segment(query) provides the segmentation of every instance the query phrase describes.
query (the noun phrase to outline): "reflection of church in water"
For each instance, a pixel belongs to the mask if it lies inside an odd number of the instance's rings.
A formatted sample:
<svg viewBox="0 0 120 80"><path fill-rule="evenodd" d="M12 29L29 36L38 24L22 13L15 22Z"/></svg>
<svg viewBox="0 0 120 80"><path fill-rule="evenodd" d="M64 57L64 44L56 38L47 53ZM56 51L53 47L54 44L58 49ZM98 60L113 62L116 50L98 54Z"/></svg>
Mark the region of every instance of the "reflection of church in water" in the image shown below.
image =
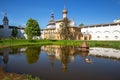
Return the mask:
<svg viewBox="0 0 120 80"><path fill-rule="evenodd" d="M82 51L84 52L78 51L80 50L74 47L57 46L53 45L45 45L47 46L43 46L42 48L47 54L52 66L54 66L54 62L57 61L61 62L62 66L62 70L65 71L67 71L68 67L68 64L75 61L76 56L78 56L82 57L83 62L90 64L93 63L92 58L95 57L100 57L110 59L120 60L120 50L118 50L110 48L90 48L90 50L91 51L87 52Z"/></svg>
<svg viewBox="0 0 120 80"><path fill-rule="evenodd" d="M10 58L9 57L10 54L21 54L26 51L22 51L22 49L18 49L14 50L10 49L2 49L4 50L0 50L0 57L4 64L8 64Z"/></svg>
<svg viewBox="0 0 120 80"><path fill-rule="evenodd" d="M2 59L5 65L6 63L7 65L9 58L9 52L11 51L7 50L2 50L0 53L1 55L2 53L3 58Z"/></svg>
<svg viewBox="0 0 120 80"><path fill-rule="evenodd" d="M80 51L73 47L59 46L55 45L57 46L53 45L47 45L49 46L44 46L43 49L47 54L52 66L54 66L54 61L58 61L61 62L62 66L62 69L64 72L67 71L68 64L72 62L74 62L75 58L75 56L80 54L84 57L86 57L88 55L88 51L87 54L85 51L82 55Z"/></svg>
<svg viewBox="0 0 120 80"><path fill-rule="evenodd" d="M37 60L38 62L40 57L38 56L41 54L41 50L44 51L50 61L51 66L54 67L54 65L56 61L61 63L61 67L63 71L64 72L68 70L68 64L76 61L76 57L80 57L84 64L85 63L93 63L92 60L94 57L98 57L110 59L115 60L120 60L120 50L118 50L110 48L90 48L89 52L84 52L78 51L80 50L75 47L71 46L72 47L68 46L64 46L52 45L44 45L46 46L38 47L33 47L21 48L9 49L11 48L7 49L4 49L0 50L0 66L2 61L4 64L8 64L10 59L10 56L8 55L17 54L21 54L19 55L26 53L26 56L28 64L32 64L37 62Z"/></svg>

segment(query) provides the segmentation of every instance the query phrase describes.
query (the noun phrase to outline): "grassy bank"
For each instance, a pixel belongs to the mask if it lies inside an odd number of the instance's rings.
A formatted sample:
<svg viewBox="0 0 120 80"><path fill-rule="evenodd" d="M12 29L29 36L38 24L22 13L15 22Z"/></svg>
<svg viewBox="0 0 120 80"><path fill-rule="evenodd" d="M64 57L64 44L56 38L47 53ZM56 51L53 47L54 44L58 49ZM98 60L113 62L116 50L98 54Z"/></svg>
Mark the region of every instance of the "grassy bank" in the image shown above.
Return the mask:
<svg viewBox="0 0 120 80"><path fill-rule="evenodd" d="M22 75L14 73L8 73L3 71L2 67L0 67L0 80L40 80L40 78L36 77L33 78L32 75L30 75L26 74Z"/></svg>
<svg viewBox="0 0 120 80"><path fill-rule="evenodd" d="M0 48L9 47L13 46L17 46L32 45L60 45L67 46L65 45L74 46L80 46L81 45L83 41L77 40L32 40L18 39L1 39L0 42ZM88 41L89 46L92 47L106 47L120 49L120 41Z"/></svg>

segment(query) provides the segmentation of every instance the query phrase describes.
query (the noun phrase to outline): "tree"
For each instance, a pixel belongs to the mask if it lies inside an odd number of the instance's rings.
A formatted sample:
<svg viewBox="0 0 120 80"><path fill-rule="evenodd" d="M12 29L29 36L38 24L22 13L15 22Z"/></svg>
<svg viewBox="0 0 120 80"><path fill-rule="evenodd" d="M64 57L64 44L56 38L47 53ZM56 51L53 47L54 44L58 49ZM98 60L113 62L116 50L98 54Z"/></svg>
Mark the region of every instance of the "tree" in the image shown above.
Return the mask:
<svg viewBox="0 0 120 80"><path fill-rule="evenodd" d="M28 39L33 39L34 36L40 36L41 35L40 30L40 29L39 25L37 21L31 18L27 21L25 31L27 35Z"/></svg>
<svg viewBox="0 0 120 80"><path fill-rule="evenodd" d="M71 38L71 33L69 29L69 21L66 17L64 20L63 18L63 22L60 26L60 35L61 39L66 40L70 40Z"/></svg>
<svg viewBox="0 0 120 80"><path fill-rule="evenodd" d="M41 50L41 47L35 46L29 46L26 50L26 57L29 64L32 64L37 62L38 61Z"/></svg>
<svg viewBox="0 0 120 80"><path fill-rule="evenodd" d="M84 25L82 22L79 26L79 27L83 27Z"/></svg>
<svg viewBox="0 0 120 80"><path fill-rule="evenodd" d="M66 18L64 19L63 20L63 21L61 25L60 26L60 33L59 31L60 35L60 38L64 40L79 40L81 36L81 32L79 28L77 27L73 29L76 31L72 31L71 28L73 27L70 27L69 23L70 25L70 21Z"/></svg>
<svg viewBox="0 0 120 80"><path fill-rule="evenodd" d="M16 27L14 29L13 27L12 34L10 34L14 37L17 37L18 31Z"/></svg>

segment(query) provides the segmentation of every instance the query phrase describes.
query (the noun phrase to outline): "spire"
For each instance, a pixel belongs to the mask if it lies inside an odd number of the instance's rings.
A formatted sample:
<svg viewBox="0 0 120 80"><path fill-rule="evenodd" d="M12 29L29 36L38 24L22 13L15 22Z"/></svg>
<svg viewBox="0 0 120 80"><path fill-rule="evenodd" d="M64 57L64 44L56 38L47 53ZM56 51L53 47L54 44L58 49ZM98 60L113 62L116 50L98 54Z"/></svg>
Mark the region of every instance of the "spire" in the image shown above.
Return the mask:
<svg viewBox="0 0 120 80"><path fill-rule="evenodd" d="M64 0L64 9L66 9L66 1Z"/></svg>
<svg viewBox="0 0 120 80"><path fill-rule="evenodd" d="M63 18L67 18L67 14L68 12L66 8L66 5L65 0L64 1L64 8L62 12L63 16Z"/></svg>
<svg viewBox="0 0 120 80"><path fill-rule="evenodd" d="M9 19L8 21L7 13L5 13L4 16L3 21L3 25L8 25Z"/></svg>
<svg viewBox="0 0 120 80"><path fill-rule="evenodd" d="M7 13L5 13L4 16L7 16Z"/></svg>
<svg viewBox="0 0 120 80"><path fill-rule="evenodd" d="M3 21L8 21L7 14L6 12L4 15Z"/></svg>
<svg viewBox="0 0 120 80"><path fill-rule="evenodd" d="M54 12L52 12L51 16L51 20L54 20Z"/></svg>

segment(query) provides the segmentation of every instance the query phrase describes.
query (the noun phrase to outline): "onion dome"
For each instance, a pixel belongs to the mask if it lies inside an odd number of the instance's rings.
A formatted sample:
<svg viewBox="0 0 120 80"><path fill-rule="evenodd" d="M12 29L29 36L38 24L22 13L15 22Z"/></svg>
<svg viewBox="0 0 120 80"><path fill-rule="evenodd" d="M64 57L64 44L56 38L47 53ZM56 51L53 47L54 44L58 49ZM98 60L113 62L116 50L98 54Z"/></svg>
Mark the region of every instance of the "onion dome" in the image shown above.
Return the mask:
<svg viewBox="0 0 120 80"><path fill-rule="evenodd" d="M51 17L51 18L49 22L48 23L47 28L55 28L55 23L54 18L54 14L52 12Z"/></svg>
<svg viewBox="0 0 120 80"><path fill-rule="evenodd" d="M69 12L65 9L63 9L62 13L65 14L67 14Z"/></svg>
<svg viewBox="0 0 120 80"><path fill-rule="evenodd" d="M52 14L51 17L51 19L48 23L48 25L55 25L54 16L54 14Z"/></svg>

